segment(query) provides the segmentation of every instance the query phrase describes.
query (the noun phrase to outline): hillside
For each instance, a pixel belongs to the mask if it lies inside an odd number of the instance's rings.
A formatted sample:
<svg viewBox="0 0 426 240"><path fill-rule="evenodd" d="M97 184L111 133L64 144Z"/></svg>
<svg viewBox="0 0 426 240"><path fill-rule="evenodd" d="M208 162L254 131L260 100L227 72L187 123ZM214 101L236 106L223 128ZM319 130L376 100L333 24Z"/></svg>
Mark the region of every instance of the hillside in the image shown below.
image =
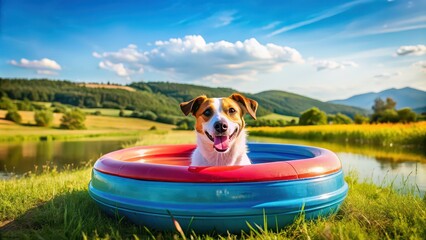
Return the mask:
<svg viewBox="0 0 426 240"><path fill-rule="evenodd" d="M266 91L258 93L254 95L254 99L263 104L266 109L272 112L284 115L297 116L302 112L312 107L317 107L322 110L328 113L334 114L339 112L351 116L355 115L357 113L366 114L366 111L362 109L353 107L336 104L327 103L314 99L292 93L281 91L271 90L273 91Z"/></svg>
<svg viewBox="0 0 426 240"><path fill-rule="evenodd" d="M178 106L179 102L172 98L161 94L144 91L130 91L122 89L112 88L114 89L87 87L80 84L68 81L55 81L44 79L35 79L31 80L23 79L4 79L0 78L0 96L5 95L12 99L21 100L27 99L31 101L50 102L58 102L75 106L91 108L122 108L130 110L151 111L158 114L182 115Z"/></svg>
<svg viewBox="0 0 426 240"><path fill-rule="evenodd" d="M380 97L384 100L389 97L398 103L396 107L398 109L406 107L414 108L422 108L426 107L426 92L424 91L408 87L405 88L397 89L393 88L389 89L379 92L373 92L356 95L346 99L329 101L330 103L341 104L358 107L370 110L373 104L375 99Z"/></svg>
<svg viewBox="0 0 426 240"><path fill-rule="evenodd" d="M363 109L328 103L317 100L299 95L282 91L272 90L274 91L266 91L255 94L243 93L246 96L256 100L259 104L259 116L265 115L271 113L275 113L292 116L299 116L301 112L315 106L328 113L343 113L352 116L356 113L366 114L368 112ZM186 101L203 94L208 96L223 97L229 96L231 94L239 91L229 88L213 88L188 84L184 84L164 82L139 82L137 83L133 83L129 86L143 91L147 91L155 93L160 93L176 99L179 101Z"/></svg>
<svg viewBox="0 0 426 240"><path fill-rule="evenodd" d="M229 88L214 88L202 86L164 82L141 82L133 83L127 86L108 88L101 84L92 84L88 86L68 81L56 81L44 79L40 80L14 79L4 79L0 78L0 96L7 96L12 99L21 100L27 99L32 101L51 102L58 102L75 106L90 108L121 108L129 110L145 111L149 110L158 115L165 115L183 117L178 104L203 94L213 97L225 97L239 91ZM291 116L299 116L300 113L314 106L328 113L336 113L340 112L352 116L356 113L367 113L363 109L328 103L288 92L273 90L275 91L267 91L254 94L244 93L243 94L259 102L258 116L262 116L273 113ZM135 89L130 92L129 89Z"/></svg>

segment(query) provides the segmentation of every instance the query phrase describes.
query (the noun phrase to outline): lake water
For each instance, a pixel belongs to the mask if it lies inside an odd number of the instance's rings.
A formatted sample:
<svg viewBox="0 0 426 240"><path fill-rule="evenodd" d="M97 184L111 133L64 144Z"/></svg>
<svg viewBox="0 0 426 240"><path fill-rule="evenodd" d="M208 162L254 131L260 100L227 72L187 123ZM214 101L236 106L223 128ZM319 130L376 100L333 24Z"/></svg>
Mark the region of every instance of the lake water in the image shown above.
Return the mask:
<svg viewBox="0 0 426 240"><path fill-rule="evenodd" d="M380 147L354 146L323 142L314 142L297 140L256 137L249 137L250 142L263 142L286 143L316 146L329 149L336 153L342 162L344 172L348 173L353 170L357 172L360 180L366 179L373 182L378 185L384 184L388 184L393 181L395 187L400 188L405 184L409 186L417 186L422 196L426 191L426 158L424 153L415 153L398 149L381 149ZM51 168L56 166L58 170L66 168L73 168L86 165L93 165L94 161L102 155L115 150L122 148L123 144L133 144L137 139L122 138L117 139L65 141L28 142L18 143L0 143L0 174L3 178L7 177L10 173L17 174L22 174L28 172L39 172L47 166Z"/></svg>

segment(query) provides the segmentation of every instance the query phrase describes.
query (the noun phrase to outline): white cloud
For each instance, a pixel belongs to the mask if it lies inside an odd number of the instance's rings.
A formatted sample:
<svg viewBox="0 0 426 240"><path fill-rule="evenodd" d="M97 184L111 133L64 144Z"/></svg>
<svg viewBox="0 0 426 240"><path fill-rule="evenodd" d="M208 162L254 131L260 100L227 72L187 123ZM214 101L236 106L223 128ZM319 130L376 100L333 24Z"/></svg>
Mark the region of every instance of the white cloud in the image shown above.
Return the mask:
<svg viewBox="0 0 426 240"><path fill-rule="evenodd" d="M426 61L419 61L412 64L413 67L417 67L421 69L422 71L426 72Z"/></svg>
<svg viewBox="0 0 426 240"><path fill-rule="evenodd" d="M96 58L100 58L107 59L113 61L135 62L138 62L146 60L146 58L144 54L138 51L138 49L137 45L131 44L130 44L125 48L120 49L116 52L106 52L102 53L94 52L91 54Z"/></svg>
<svg viewBox="0 0 426 240"><path fill-rule="evenodd" d="M261 28L263 30L268 30L273 29L278 26L281 22L279 21L276 21L272 22L266 25Z"/></svg>
<svg viewBox="0 0 426 240"><path fill-rule="evenodd" d="M133 71L125 67L124 64L120 63L115 64L107 60L106 60L99 62L99 66L102 70L103 69L115 72L118 76L123 77L129 77L129 75L133 73Z"/></svg>
<svg viewBox="0 0 426 240"><path fill-rule="evenodd" d="M328 70L332 70L343 69L351 67L358 67L358 64L352 61L343 61L325 60L317 60L312 62L313 66L315 66L317 71Z"/></svg>
<svg viewBox="0 0 426 240"><path fill-rule="evenodd" d="M372 76L377 79L387 79L399 76L402 74L399 72L395 72L391 73L383 73Z"/></svg>
<svg viewBox="0 0 426 240"><path fill-rule="evenodd" d="M235 17L236 11L222 11L224 12L220 12L212 16L211 19L214 23L214 25L213 26L217 28L226 26L232 23L235 19Z"/></svg>
<svg viewBox="0 0 426 240"><path fill-rule="evenodd" d="M58 73L54 71L48 70L37 70L37 72L36 70L37 74L44 75L58 75Z"/></svg>
<svg viewBox="0 0 426 240"><path fill-rule="evenodd" d="M221 79L225 80L230 78L242 80L247 80L254 79L255 75L261 72L270 72L281 71L286 64L293 63L300 63L304 61L300 53L295 49L270 43L266 44L261 44L254 38L249 39L242 41L238 41L234 43L225 41L211 42L206 42L202 36L198 35L192 35L181 38L173 38L166 41L156 41L153 45L151 50L142 52L133 45L115 52L98 53L94 51L93 56L102 59L102 64L101 68L110 70L115 72L120 76L127 77L135 73L139 73L147 68L166 73L172 74L182 80L197 80L206 79L217 82Z"/></svg>
<svg viewBox="0 0 426 240"><path fill-rule="evenodd" d="M347 11L356 6L360 4L362 4L367 2L370 0L358 0L343 4L323 12L311 17L306 20L286 26L274 31L267 36L270 37L292 30L321 21L337 15Z"/></svg>
<svg viewBox="0 0 426 240"><path fill-rule="evenodd" d="M399 47L396 51L396 54L400 56L411 55L421 56L426 54L426 45L414 45L410 46L403 46Z"/></svg>
<svg viewBox="0 0 426 240"><path fill-rule="evenodd" d="M11 63L10 64L18 67L36 69L46 69L57 70L61 70L61 66L55 61L47 58L44 58L40 60L31 60L33 61L23 58L18 62L12 59L9 63Z"/></svg>

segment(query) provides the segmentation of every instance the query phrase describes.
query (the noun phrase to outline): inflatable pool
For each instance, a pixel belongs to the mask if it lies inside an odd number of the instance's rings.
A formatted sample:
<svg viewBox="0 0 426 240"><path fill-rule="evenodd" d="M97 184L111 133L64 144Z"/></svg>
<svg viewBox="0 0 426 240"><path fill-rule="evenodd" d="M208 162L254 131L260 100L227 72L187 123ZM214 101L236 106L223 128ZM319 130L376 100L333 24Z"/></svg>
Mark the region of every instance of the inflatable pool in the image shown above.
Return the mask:
<svg viewBox="0 0 426 240"><path fill-rule="evenodd" d="M348 187L344 180L340 161L335 154L326 149L294 145L248 143L249 157L254 164L245 166L197 167L189 166L191 154L196 145L172 145L135 147L117 151L104 155L95 163L89 188L90 195L107 214L124 216L135 223L159 230L175 230L171 215L177 220L183 229L191 229L197 232L215 231L220 232L238 232L249 229L249 224L262 226L266 223L269 228L276 229L291 223L303 212L306 218L310 219L329 215L337 210L347 195Z"/></svg>

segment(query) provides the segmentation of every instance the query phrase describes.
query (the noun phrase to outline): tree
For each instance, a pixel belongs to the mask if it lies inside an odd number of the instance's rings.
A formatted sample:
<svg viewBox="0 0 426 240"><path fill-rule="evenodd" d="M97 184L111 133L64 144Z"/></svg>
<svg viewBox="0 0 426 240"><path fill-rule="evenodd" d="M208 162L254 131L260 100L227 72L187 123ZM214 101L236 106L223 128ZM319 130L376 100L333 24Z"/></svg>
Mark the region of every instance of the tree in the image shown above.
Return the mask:
<svg viewBox="0 0 426 240"><path fill-rule="evenodd" d="M142 113L141 118L154 121L157 119L157 115L153 112L148 110L143 112Z"/></svg>
<svg viewBox="0 0 426 240"><path fill-rule="evenodd" d="M398 122L398 115L395 109L397 103L391 98L387 98L385 103L381 98L377 98L372 108L374 110L374 114L372 115L371 120L373 122Z"/></svg>
<svg viewBox="0 0 426 240"><path fill-rule="evenodd" d="M416 121L417 117L417 114L409 108L404 108L397 111L398 117L400 122L405 123L413 122Z"/></svg>
<svg viewBox="0 0 426 240"><path fill-rule="evenodd" d="M354 119L355 124L365 124L369 122L371 120L366 116L364 116L360 114L355 114Z"/></svg>
<svg viewBox="0 0 426 240"><path fill-rule="evenodd" d="M312 108L302 113L299 120L299 125L322 125L327 124L327 117L326 113L322 111L315 107Z"/></svg>
<svg viewBox="0 0 426 240"><path fill-rule="evenodd" d="M195 120L191 118L184 118L179 121L178 121L176 125L178 130L194 130L195 128Z"/></svg>
<svg viewBox="0 0 426 240"><path fill-rule="evenodd" d="M124 117L125 115L125 113L123 109L120 109L119 113L119 117Z"/></svg>
<svg viewBox="0 0 426 240"><path fill-rule="evenodd" d="M380 98L376 98L373 106L372 107L372 108L374 112L374 114L378 114L383 112L386 108L385 102Z"/></svg>
<svg viewBox="0 0 426 240"><path fill-rule="evenodd" d="M6 120L12 121L19 124L21 123L22 119L21 115L19 114L17 110L13 109L10 110L9 109L5 117Z"/></svg>
<svg viewBox="0 0 426 240"><path fill-rule="evenodd" d="M85 114L80 109L76 108L66 112L61 119L60 129L61 128L66 129L70 129L74 130L79 129L85 129L85 123L84 123L86 118Z"/></svg>
<svg viewBox="0 0 426 240"><path fill-rule="evenodd" d="M17 111L17 106L12 100L7 97L2 97L0 100L0 109L13 110Z"/></svg>
<svg viewBox="0 0 426 240"><path fill-rule="evenodd" d="M393 109L387 109L384 111L379 115L378 122L383 123L397 123L399 120L397 111Z"/></svg>
<svg viewBox="0 0 426 240"><path fill-rule="evenodd" d="M35 112L34 119L36 123L37 126L42 126L46 127L51 125L53 121L53 114L51 110L45 109L47 110L40 110Z"/></svg>
<svg viewBox="0 0 426 240"><path fill-rule="evenodd" d="M349 124L353 123L352 119L348 116L344 114L340 113L337 113L335 117L335 123L338 124Z"/></svg>

